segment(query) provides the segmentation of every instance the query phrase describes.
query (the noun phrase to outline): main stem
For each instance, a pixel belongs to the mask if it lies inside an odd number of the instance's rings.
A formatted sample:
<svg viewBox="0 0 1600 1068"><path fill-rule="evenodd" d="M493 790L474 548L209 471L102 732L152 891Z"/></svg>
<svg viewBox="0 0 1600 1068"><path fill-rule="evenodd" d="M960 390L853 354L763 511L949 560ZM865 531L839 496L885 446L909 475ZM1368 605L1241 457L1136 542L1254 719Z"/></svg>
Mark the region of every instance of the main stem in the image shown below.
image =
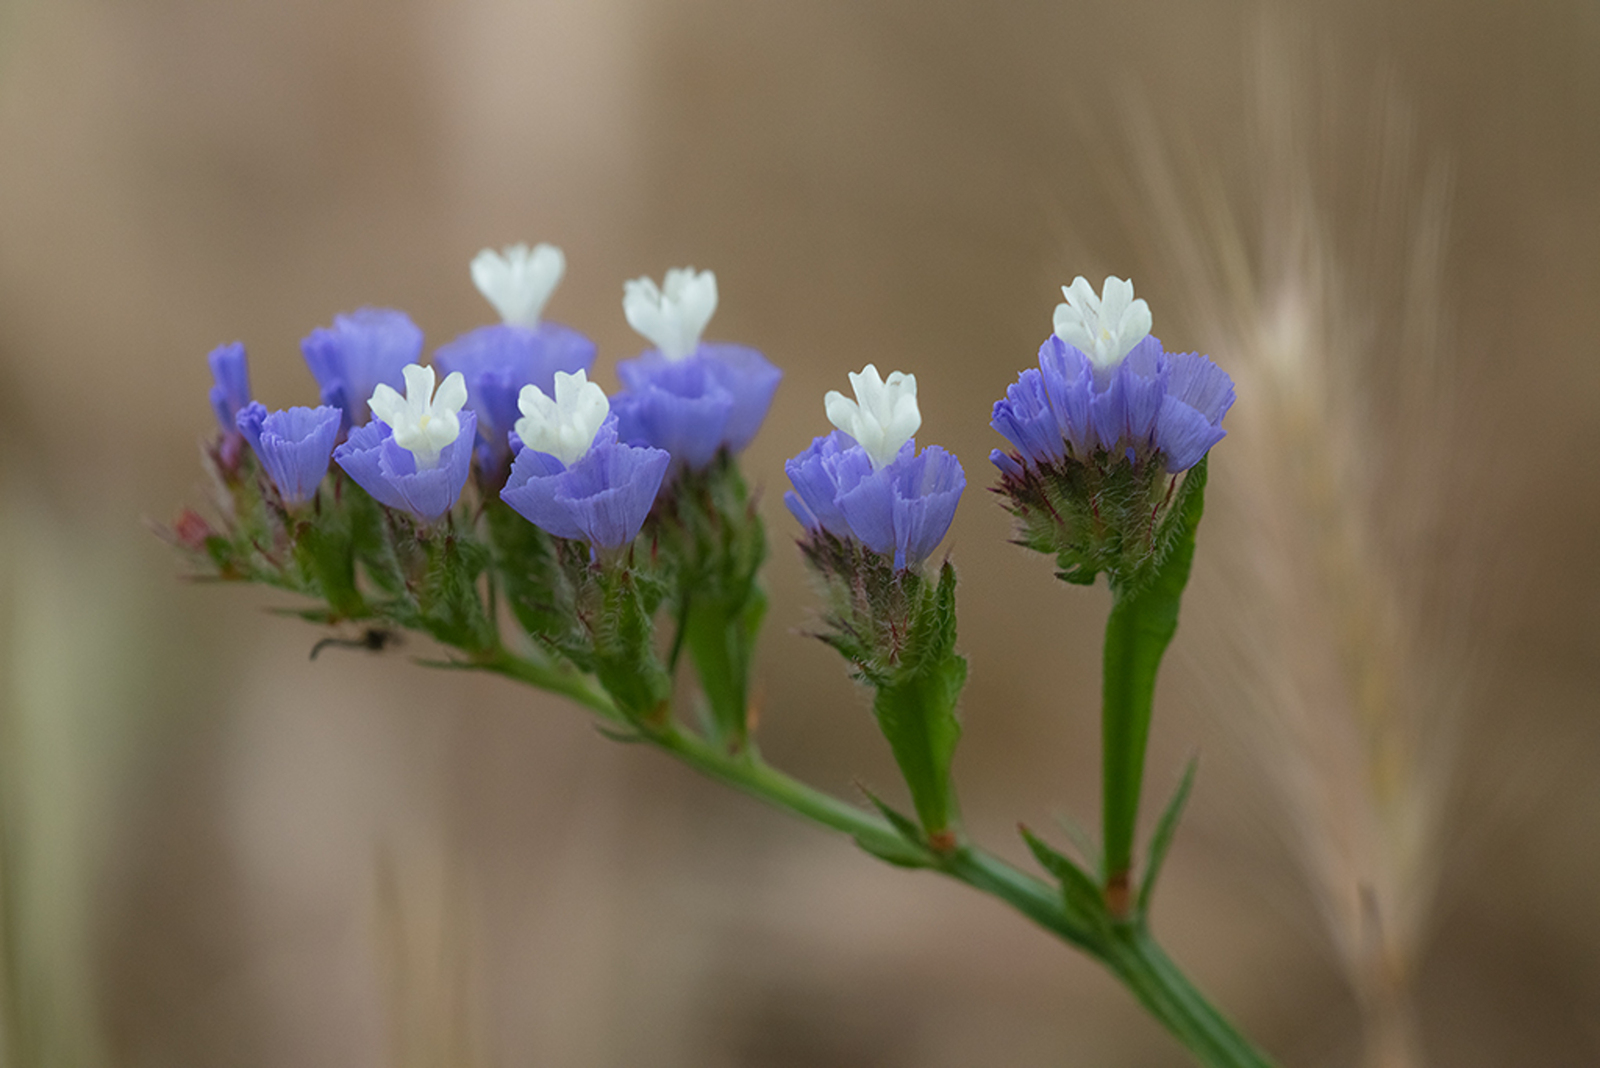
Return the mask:
<svg viewBox="0 0 1600 1068"><path fill-rule="evenodd" d="M1058 937L1102 961L1157 1020L1207 1068L1273 1068L1273 1062L1253 1046L1199 992L1155 942L1143 923L1108 924L1102 929L1089 929L1068 916L1060 890L975 846L962 845L944 854L929 850L925 866L1000 899ZM904 850L906 842L886 821L774 769L748 751L731 754L675 727L648 736L648 740L710 777L786 811L851 836L872 851Z"/></svg>
<svg viewBox="0 0 1600 1068"><path fill-rule="evenodd" d="M1109 577L1114 603L1108 618L1104 650L1102 723L1103 767L1103 824L1107 907L1116 918L1131 919L1134 902L1131 884L1133 849L1156 680L1161 660L1176 631L1182 594L1188 581L1195 550L1195 532L1203 512L1207 465L1204 457L1184 477L1169 517L1161 523L1176 525L1166 553L1144 573Z"/></svg>
<svg viewBox="0 0 1600 1068"><path fill-rule="evenodd" d="M1142 778L1152 710L1157 666L1171 635L1170 629L1164 634L1149 634L1149 613L1145 597L1116 592L1106 631L1103 668L1102 741L1103 832L1107 903L1114 915L1126 916L1131 906L1132 855L1142 788Z"/></svg>

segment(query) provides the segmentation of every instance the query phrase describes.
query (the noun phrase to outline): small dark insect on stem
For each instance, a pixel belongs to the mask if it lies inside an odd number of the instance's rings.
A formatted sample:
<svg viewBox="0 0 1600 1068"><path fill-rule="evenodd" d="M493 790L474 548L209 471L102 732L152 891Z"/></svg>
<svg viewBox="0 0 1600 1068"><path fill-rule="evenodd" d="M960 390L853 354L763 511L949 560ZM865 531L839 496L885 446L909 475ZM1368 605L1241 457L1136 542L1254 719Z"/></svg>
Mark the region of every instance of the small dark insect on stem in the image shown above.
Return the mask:
<svg viewBox="0 0 1600 1068"><path fill-rule="evenodd" d="M315 660L326 647L333 647L364 650L372 652L380 652L388 647L400 644L401 638L398 633L384 628L372 627L366 629L361 636L354 638L327 637L319 641L311 648L309 659Z"/></svg>

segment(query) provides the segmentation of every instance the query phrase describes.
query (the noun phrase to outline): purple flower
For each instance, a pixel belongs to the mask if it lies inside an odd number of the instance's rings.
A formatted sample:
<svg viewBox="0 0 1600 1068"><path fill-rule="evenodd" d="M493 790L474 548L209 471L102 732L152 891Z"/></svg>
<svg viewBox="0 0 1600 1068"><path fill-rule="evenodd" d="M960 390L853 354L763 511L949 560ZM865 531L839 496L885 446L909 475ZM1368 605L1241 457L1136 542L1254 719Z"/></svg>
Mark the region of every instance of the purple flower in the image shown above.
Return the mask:
<svg viewBox="0 0 1600 1068"><path fill-rule="evenodd" d="M1192 494L1203 491L1204 479L1176 477L1201 463L1207 451L1225 435L1219 423L1235 398L1229 377L1206 357L1191 353L1169 354L1149 331L1152 319L1146 302L1134 299L1131 282L1108 277L1102 297L1081 277L1063 291L1068 301L1056 308L1054 333L1041 347L1038 367L1025 370L993 409L991 426L1006 438L1014 451L995 450L989 457L1002 476L998 488L1017 523L1017 543L1054 557L1059 578L1088 585L1103 571L1115 590L1135 589L1165 557Z"/></svg>
<svg viewBox="0 0 1600 1068"><path fill-rule="evenodd" d="M1168 471L1181 471L1196 464L1226 433L1220 427L1220 420L1235 401L1234 387L1229 376L1207 358L1196 354L1186 353L1170 356L1170 373L1155 429L1155 447L1167 457Z"/></svg>
<svg viewBox="0 0 1600 1068"><path fill-rule="evenodd" d="M548 395L553 393L555 372L589 371L597 353L593 342L573 329L544 321L531 328L506 323L478 328L438 348L433 363L445 373L460 371L466 380L468 393L467 406L477 414L480 467L487 472L498 470L502 476L512 454L507 438L518 417L517 399L523 386L532 384Z"/></svg>
<svg viewBox="0 0 1600 1068"><path fill-rule="evenodd" d="M1055 331L1040 349L1038 368L1025 370L993 409L991 425L1018 451L1015 457L997 451L991 458L1006 478L1021 479L1025 465L1051 466L1068 459L1083 464L1097 463L1101 453L1113 464L1125 457L1137 462L1158 454L1169 474L1188 470L1224 435L1219 422L1235 399L1229 376L1208 359L1193 353L1168 355L1157 338L1149 335L1152 319L1146 302L1134 298L1130 281L1108 277L1101 297L1082 276L1062 290L1066 299L1055 311Z"/></svg>
<svg viewBox="0 0 1600 1068"><path fill-rule="evenodd" d="M435 466L420 469L412 451L398 444L389 425L380 420L374 420L351 431L347 440L334 451L334 460L372 497L388 507L408 511L428 523L436 520L450 510L459 498L469 473L476 423L475 413L468 410L459 413L460 434L440 450Z"/></svg>
<svg viewBox="0 0 1600 1068"><path fill-rule="evenodd" d="M846 433L836 430L825 436L816 438L810 447L785 463L785 471L795 489L784 494L784 504L808 532L824 531L836 537L847 538L852 536L849 522L836 503L842 491L854 488L863 478L872 473L871 462L865 451Z"/></svg>
<svg viewBox="0 0 1600 1068"><path fill-rule="evenodd" d="M292 507L310 501L327 470L331 453L341 424L340 410L329 405L316 408L297 407L269 413L261 403L255 401L242 409L237 416L238 431L247 439L286 503Z"/></svg>
<svg viewBox="0 0 1600 1068"><path fill-rule="evenodd" d="M912 436L921 424L915 375L895 371L884 380L872 363L849 377L856 400L832 390L824 398L825 411L838 430L814 440L810 447L784 465L795 490L785 495L786 506L813 536L825 532L840 539L852 538L878 554L892 555L897 571L919 565L946 534L966 481L958 459L934 445L917 454Z"/></svg>
<svg viewBox="0 0 1600 1068"><path fill-rule="evenodd" d="M1156 337L1142 337L1112 369L1098 368L1086 353L1053 335L1041 346L1039 367L1025 370L993 409L991 426L1008 440L1026 464L1052 465L1067 459L1089 464L1100 451L1113 458L1128 456L1139 459L1159 454L1166 470L1174 474L1193 466L1224 434L1219 422L1233 401L1233 387L1227 375L1206 357L1193 354L1166 354ZM1003 473L1021 472L1016 460L999 453L995 463Z"/></svg>
<svg viewBox="0 0 1600 1068"><path fill-rule="evenodd" d="M595 549L617 549L632 542L649 514L671 458L666 451L618 444L616 418L606 418L586 451L569 465L549 453L525 446L517 456L501 498L515 511L556 537L587 540Z"/></svg>
<svg viewBox="0 0 1600 1068"><path fill-rule="evenodd" d="M876 553L893 556L896 570L918 566L936 547L948 531L965 484L964 470L955 456L934 445L917 452L913 441L907 440L891 462L874 471L867 451L840 430L814 440L809 448L785 464L795 490L784 496L790 511L813 535L821 530L840 538L852 537Z"/></svg>
<svg viewBox="0 0 1600 1068"><path fill-rule="evenodd" d="M207 358L214 381L209 398L223 435L229 438L237 438L240 432L236 424L237 415L251 400L246 352L243 343L235 342L212 349Z"/></svg>
<svg viewBox="0 0 1600 1068"><path fill-rule="evenodd" d="M370 414L367 402L380 383L398 389L403 383L403 367L417 361L423 348L423 333L402 311L367 307L347 315L336 315L332 328L316 328L301 344L303 355L321 390L322 403L342 409L344 430L367 423Z"/></svg>
<svg viewBox="0 0 1600 1068"><path fill-rule="evenodd" d="M624 312L630 324L655 345L638 358L620 363L617 370L625 391L613 400L622 441L668 450L677 463L696 469L708 465L722 447L737 453L750 443L765 418L782 374L757 351L739 345L701 342L700 336L715 309L718 300L715 275L689 268L669 270L661 288L647 277L625 283Z"/></svg>
<svg viewBox="0 0 1600 1068"><path fill-rule="evenodd" d="M625 390L612 400L620 421L621 440L666 449L678 461L695 470L708 465L721 447L737 453L750 443L765 417L782 374L757 351L737 345L701 343L693 355L673 362L654 349L635 359L619 363L617 371Z"/></svg>
<svg viewBox="0 0 1600 1068"><path fill-rule="evenodd" d="M854 488L842 493L836 503L860 541L873 550L887 555L892 552L897 570L919 565L935 548L948 531L966 483L963 470L957 458L938 446L930 446L913 455L914 443L908 442L901 455L892 463L862 479Z"/></svg>

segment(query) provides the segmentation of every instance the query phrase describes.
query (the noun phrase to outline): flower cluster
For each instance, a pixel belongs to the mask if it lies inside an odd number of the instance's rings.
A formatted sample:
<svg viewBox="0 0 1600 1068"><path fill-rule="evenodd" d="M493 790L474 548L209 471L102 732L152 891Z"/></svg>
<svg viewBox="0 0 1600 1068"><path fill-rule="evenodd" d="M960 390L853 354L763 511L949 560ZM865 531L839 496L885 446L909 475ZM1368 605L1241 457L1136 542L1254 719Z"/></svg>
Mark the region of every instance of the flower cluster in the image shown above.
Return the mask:
<svg viewBox="0 0 1600 1068"><path fill-rule="evenodd" d="M922 422L915 375L866 365L822 402L833 429L787 462L786 506L805 531L799 545L826 598L816 636L840 653L871 696L871 710L911 800L907 813L869 793L876 817L767 768L756 747L755 649L768 601L758 573L769 547L758 505L735 458L763 423L782 374L754 349L701 340L719 299L714 275L687 268L624 283L623 315L652 347L617 367L623 390L611 398L590 378L597 346L578 332L542 319L567 264L559 248L519 245L475 257L470 277L502 319L448 342L424 365L422 331L400 310L363 308L313 332L301 345L323 404L272 411L251 397L244 346L227 344L209 354L218 434L207 451L223 529L186 509L168 532L213 578L269 584L312 600L295 614L338 631L316 644L381 649L395 631L424 632L449 651L436 665L491 672L576 700L600 717L607 737L659 747L699 770L850 835L863 850L898 866L938 870L1005 899L1058 935L1114 967L1148 1006L1163 1007L1181 986L1142 936L1151 891L1190 783L1187 775L1163 815L1136 885L1133 855L1158 665L1174 633L1203 508L1207 458L1235 395L1230 379L1204 355L1165 352L1131 283L1110 277L1099 294L1080 276L1068 287L1038 359L993 407L992 426L1011 446L991 454L1023 545L1055 555L1063 579L1086 584L1105 571L1114 594L1104 651L1102 835L1083 866L1021 829L1051 883L1038 882L979 850L963 829L953 771L968 664L958 650L957 577L952 561L926 566L948 533L967 482L961 462L941 447L915 445ZM1189 991L1182 1013L1157 1013L1181 1038L1197 1012L1209 1015L1192 1047L1229 1063L1266 1063ZM675 701L690 670L700 683L693 718Z"/></svg>
<svg viewBox="0 0 1600 1068"><path fill-rule="evenodd" d="M747 446L766 415L781 373L753 349L699 340L718 300L712 273L670 270L663 288L643 278L625 284L624 316L656 346L618 368L626 390L612 401L588 377L596 356L595 344L577 331L542 319L545 306L566 270L561 250L542 244L482 251L470 265L473 282L503 321L468 332L438 348L431 366L422 364L423 333L402 311L364 307L312 332L300 346L321 393L322 406L272 411L251 399L245 348L237 343L220 347L208 357L214 382L210 398L222 433L214 452L221 470L237 480L242 447L248 442L280 505L292 513L313 503L331 462L380 505L430 526L454 509L473 471L486 498L500 497L518 513L558 538L582 540L594 550L618 550L633 541L655 504L670 466L693 471Z"/></svg>
<svg viewBox="0 0 1600 1068"><path fill-rule="evenodd" d="M611 398L591 378L597 346L578 332L542 318L566 266L560 249L521 245L477 255L470 276L502 320L452 339L424 364L422 331L401 311L365 307L313 332L301 345L323 404L272 411L251 397L245 351L237 342L211 352L211 401L221 432L210 452L229 521L223 532L185 512L172 535L222 576L270 583L318 599L308 618L423 630L478 665L549 685L608 711L641 737L668 737L677 665L692 663L705 701L698 736L716 752L743 753L751 742L753 652L767 600L758 575L768 544L756 502L735 459L764 421L782 374L755 349L701 340L718 302L716 276L687 268L624 283L623 316L651 347L617 366L623 389ZM875 692L872 710L906 782L917 816L894 819L906 846L879 855L919 863L960 845L959 813L950 767L961 729L957 708L967 668L957 649L956 569L927 564L949 532L967 480L960 460L939 446L916 447L921 420L915 375L867 365L822 399L831 430L788 461L785 505L804 530L800 546L826 597L819 633ZM1186 569L1202 501L1206 459L1234 397L1230 379L1204 355L1166 352L1151 332L1152 314L1127 281L1109 278L1099 294L1081 277L1067 287L1036 367L1025 370L993 409L992 425L1011 446L991 455L1022 544L1054 555L1064 579L1087 583L1105 571L1122 606L1146 604L1166 586L1145 579ZM528 642L504 642L500 629L512 618Z"/></svg>
<svg viewBox="0 0 1600 1068"><path fill-rule="evenodd" d="M617 560L649 526L652 551L675 561L678 607L704 633L694 655L716 658L723 626L738 647L738 620L760 602L754 575L766 548L754 506L730 459L756 435L782 374L753 348L701 340L719 300L715 275L686 268L624 283L623 316L652 346L616 368L624 389L610 399L590 377L597 347L581 333L543 319L544 309L566 270L562 251L545 244L482 251L471 264L472 281L502 319L446 343L423 365L423 333L402 311L365 307L312 332L301 344L323 404L271 412L251 397L244 346L227 344L210 353L211 401L222 433L212 451L220 475L299 523L337 502L344 477L393 514L410 516L420 536L475 523L479 510L456 508L474 471L483 509L504 502L492 522L514 513L558 539L585 544L593 560ZM1220 424L1235 395L1228 376L1203 355L1167 352L1151 333L1151 311L1126 280L1108 278L1099 294L1081 276L1067 287L1036 367L1025 370L993 409L992 425L1011 446L991 454L1022 544L1054 555L1067 579L1086 583L1105 570L1114 584L1136 583L1162 558L1195 467L1224 434ZM867 366L849 376L854 397L829 391L823 408L834 429L787 462L786 506L804 529L806 557L824 576L856 591L882 587L886 604L919 585L922 566L945 537L966 484L961 462L939 446L915 447L921 423L915 375ZM742 731L743 688L718 698L732 738ZM851 608L857 618L900 616L872 603ZM259 544L261 523L238 533L239 545ZM338 484L332 498L318 498L332 463Z"/></svg>
<svg viewBox="0 0 1600 1068"><path fill-rule="evenodd" d="M1090 582L1099 570L1127 578L1161 555L1163 540L1162 519L1171 512L1175 476L1195 466L1224 435L1219 423L1235 398L1231 379L1207 357L1192 353L1169 354L1149 331L1153 322L1146 302L1133 297L1132 284L1108 277L1099 298L1083 277L1063 289L1067 301L1056 308L1054 332L1041 347L1038 367L1026 370L994 406L991 424L1013 446L1011 453L995 449L990 458L1002 475L1002 488L1021 523L1023 543L1059 557L1066 578Z"/></svg>
<svg viewBox="0 0 1600 1068"><path fill-rule="evenodd" d="M233 471L247 442L283 506L292 510L312 503L331 461L379 503L430 524L453 509L472 470L486 496L497 496L551 534L611 550L633 541L666 485L745 448L765 418L782 373L752 348L701 340L719 300L715 275L686 267L624 284L623 315L652 347L617 366L624 390L610 399L588 378L597 350L581 333L543 319L544 309L566 269L560 249L542 244L481 251L470 267L474 284L503 319L440 346L431 367L422 365L423 331L397 309L363 308L312 332L301 348L321 391L322 406L271 412L251 398L244 346L234 343L211 352L212 403L222 434L215 452L224 471ZM1208 357L1166 351L1151 333L1151 311L1126 280L1108 277L1100 294L1081 276L1067 287L1036 367L1025 370L994 406L991 424L1012 446L991 455L1025 544L1057 555L1067 576L1086 582L1101 570L1124 576L1161 551L1162 522L1186 473L1222 438L1221 420L1234 399L1232 382ZM784 501L810 537L857 545L901 571L918 568L946 535L966 480L958 459L934 445L918 452L912 439L920 425L915 376L895 371L886 379L871 364L850 376L855 398L830 391L823 406L835 428L785 464L793 488Z"/></svg>

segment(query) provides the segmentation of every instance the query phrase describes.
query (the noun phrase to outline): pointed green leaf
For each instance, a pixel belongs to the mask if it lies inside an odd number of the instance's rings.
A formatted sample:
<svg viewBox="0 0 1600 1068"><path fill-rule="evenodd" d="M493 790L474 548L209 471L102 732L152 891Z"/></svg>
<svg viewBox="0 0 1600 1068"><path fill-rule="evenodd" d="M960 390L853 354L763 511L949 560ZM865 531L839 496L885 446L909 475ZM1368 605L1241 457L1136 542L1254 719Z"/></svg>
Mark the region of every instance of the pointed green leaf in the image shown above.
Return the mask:
<svg viewBox="0 0 1600 1068"><path fill-rule="evenodd" d="M592 638L597 678L628 719L650 730L665 726L671 695L671 682L654 651L653 621L641 598L635 576L623 565L603 568L596 578L602 596L598 612L588 625Z"/></svg>
<svg viewBox="0 0 1600 1068"><path fill-rule="evenodd" d="M1107 918L1102 891L1098 884L1074 862L1037 837L1026 826L1019 826L1020 833L1040 864L1060 882L1066 906L1075 912L1090 928L1101 929L1106 925Z"/></svg>
<svg viewBox="0 0 1600 1068"><path fill-rule="evenodd" d="M489 552L468 531L450 531L425 535L422 540L423 564L420 580L413 585L422 626L441 642L469 652L483 652L493 647L499 638L484 608L478 581L489 562Z"/></svg>
<svg viewBox="0 0 1600 1068"><path fill-rule="evenodd" d="M887 804L863 785L857 783L858 787L880 813L900 835L910 843L925 848L926 840L922 830L916 823Z"/></svg>
<svg viewBox="0 0 1600 1068"><path fill-rule="evenodd" d="M677 483L652 527L672 578L680 625L671 661L675 666L679 644L686 645L711 712L710 726L713 739L736 750L744 747L747 734L751 667L759 626L765 614L766 597L756 578L766 554L766 535L760 516L750 503L748 490L734 458L724 452L704 471L687 473Z"/></svg>
<svg viewBox="0 0 1600 1068"><path fill-rule="evenodd" d="M952 655L915 673L878 688L873 711L906 782L922 825L930 836L948 830L955 817L955 802L950 780L950 766L961 731L954 710L966 677L965 659Z"/></svg>
<svg viewBox="0 0 1600 1068"><path fill-rule="evenodd" d="M1098 881L1104 879L1104 858L1099 846L1089 831L1079 822L1065 813L1056 813L1053 818L1060 829L1070 838L1082 857L1088 870Z"/></svg>
<svg viewBox="0 0 1600 1068"><path fill-rule="evenodd" d="M927 851L908 845L901 846L887 841L869 839L863 835L855 835L854 840L862 850L879 859L898 867L913 869L927 868L932 865Z"/></svg>
<svg viewBox="0 0 1600 1068"><path fill-rule="evenodd" d="M861 664L862 672L877 688L873 711L911 793L919 819L930 839L949 830L958 815L949 771L961 730L955 709L966 680L967 662L954 651L956 632L955 599L956 576L952 567L945 563L938 586L931 590L921 583L912 587L914 601L898 664L881 665Z"/></svg>
<svg viewBox="0 0 1600 1068"><path fill-rule="evenodd" d="M860 848L872 855L896 866L913 869L932 867L937 860L928 845L921 829L916 823L883 801L858 781L857 786L900 837L899 843L858 835L854 838Z"/></svg>
<svg viewBox="0 0 1600 1068"><path fill-rule="evenodd" d="M1139 891L1138 910L1141 915L1147 914L1157 880L1192 787L1197 768L1198 758L1197 754L1189 760L1179 784L1160 817L1149 846L1146 868Z"/></svg>

